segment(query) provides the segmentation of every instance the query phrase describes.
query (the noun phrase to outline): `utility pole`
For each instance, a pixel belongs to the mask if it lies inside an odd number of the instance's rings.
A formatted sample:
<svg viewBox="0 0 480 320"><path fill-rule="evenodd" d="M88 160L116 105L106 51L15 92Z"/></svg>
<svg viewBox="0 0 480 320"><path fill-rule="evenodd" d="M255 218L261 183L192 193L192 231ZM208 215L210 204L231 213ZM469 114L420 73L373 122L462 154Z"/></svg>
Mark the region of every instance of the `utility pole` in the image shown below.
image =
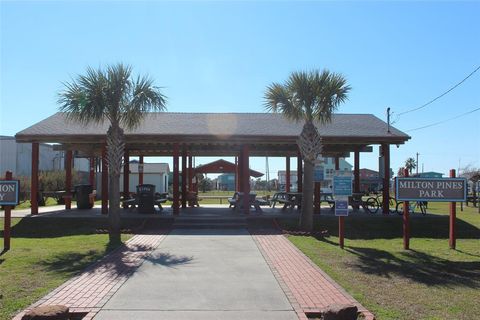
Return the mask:
<svg viewBox="0 0 480 320"><path fill-rule="evenodd" d="M416 156L416 174L418 177L418 170L419 164L418 160L419 154L417 151Z"/></svg>
<svg viewBox="0 0 480 320"><path fill-rule="evenodd" d="M390 107L388 107L387 110L387 132L390 133Z"/></svg>

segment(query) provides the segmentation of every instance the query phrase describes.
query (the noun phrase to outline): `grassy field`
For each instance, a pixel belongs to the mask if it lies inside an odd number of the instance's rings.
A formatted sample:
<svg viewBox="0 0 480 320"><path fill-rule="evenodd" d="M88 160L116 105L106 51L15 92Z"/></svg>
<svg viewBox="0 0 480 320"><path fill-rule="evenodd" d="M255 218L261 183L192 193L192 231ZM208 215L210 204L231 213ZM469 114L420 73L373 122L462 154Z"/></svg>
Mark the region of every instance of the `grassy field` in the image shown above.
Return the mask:
<svg viewBox="0 0 480 320"><path fill-rule="evenodd" d="M11 250L0 256L0 319L10 319L18 311L26 307L43 296L56 287L116 247L108 245L108 234L96 234L96 229L98 225L98 221L78 219L37 219L27 218L21 219L13 218L12 223L12 229ZM0 230L3 250L3 219L0 219ZM123 235L122 240L128 239L129 235Z"/></svg>
<svg viewBox="0 0 480 320"><path fill-rule="evenodd" d="M448 203L429 203L428 212L435 213L427 216L416 214L411 217L412 238L410 244L411 250L406 251L402 249L402 220L400 216L385 217L375 216L350 216L345 219L345 251L338 248L338 219L332 216L321 216L316 223L316 229L329 231L330 236L324 238L307 236L288 236L291 241L358 300L375 314L379 320L392 319L479 319L480 308L480 215L477 208L465 207L463 212L457 206L457 250L450 250L448 244Z"/></svg>

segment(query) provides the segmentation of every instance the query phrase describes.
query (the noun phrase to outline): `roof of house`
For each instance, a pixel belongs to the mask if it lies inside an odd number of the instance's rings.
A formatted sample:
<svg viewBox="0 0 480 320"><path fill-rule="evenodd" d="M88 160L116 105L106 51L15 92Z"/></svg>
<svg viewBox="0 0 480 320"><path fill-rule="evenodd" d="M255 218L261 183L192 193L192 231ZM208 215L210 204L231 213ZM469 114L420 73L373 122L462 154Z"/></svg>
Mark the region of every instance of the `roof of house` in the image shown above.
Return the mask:
<svg viewBox="0 0 480 320"><path fill-rule="evenodd" d="M125 131L127 147L131 150L137 147L143 150L149 149L144 144L158 144L185 143L189 144L198 143L210 144L214 143L236 143L241 144L248 143L256 145L273 143L285 146L285 150L291 150L303 128L303 122L296 122L286 119L282 114L266 113L188 113L162 112L160 113L148 113L137 128ZM333 114L331 123L325 124L316 124L325 145L350 145L340 151L351 149L352 144L365 146L371 144L401 144L410 139L408 135L393 127L387 133L387 124L383 121L371 114ZM85 145L104 142L109 123L91 123L86 125L66 119L66 113L57 113L17 133L15 138L20 142L46 142ZM253 153L262 154L268 154L267 150L258 150L252 149ZM154 147L155 151L159 149L158 145ZM277 149L269 147L268 151Z"/></svg>
<svg viewBox="0 0 480 320"><path fill-rule="evenodd" d="M223 159L221 159L202 165L200 165L195 168L194 169L195 173L235 173L237 168L237 165ZM250 176L257 177L257 178L263 176L264 174L260 172L250 169Z"/></svg>

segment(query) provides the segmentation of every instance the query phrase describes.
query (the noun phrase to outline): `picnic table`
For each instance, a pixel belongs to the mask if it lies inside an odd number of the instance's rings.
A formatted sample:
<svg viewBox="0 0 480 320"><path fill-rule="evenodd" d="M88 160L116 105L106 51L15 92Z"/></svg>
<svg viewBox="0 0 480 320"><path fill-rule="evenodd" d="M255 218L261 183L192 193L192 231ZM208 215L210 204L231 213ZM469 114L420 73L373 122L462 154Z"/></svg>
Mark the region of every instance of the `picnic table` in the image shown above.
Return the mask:
<svg viewBox="0 0 480 320"><path fill-rule="evenodd" d="M284 210L288 208L292 209L296 207L299 208L301 207L302 197L303 193L295 192L277 192L279 193L275 193L270 202L274 209L277 202L281 204L283 204L282 210Z"/></svg>
<svg viewBox="0 0 480 320"><path fill-rule="evenodd" d="M164 194L160 193L155 193L155 185L138 185L137 188L137 193L132 193L120 200L126 208L137 208L138 213L155 213L154 205L158 206L159 210L161 211L163 210L162 203L166 203L167 199Z"/></svg>
<svg viewBox="0 0 480 320"><path fill-rule="evenodd" d="M235 192L233 196L233 197L228 199L229 205L230 203L229 207L237 211L240 209L243 209L243 205L244 201L243 202L244 193L242 192ZM268 205L268 201L261 199L257 199L255 193L250 193L249 196L249 202L250 206L255 208L255 210L259 212L263 211L260 206L261 205Z"/></svg>

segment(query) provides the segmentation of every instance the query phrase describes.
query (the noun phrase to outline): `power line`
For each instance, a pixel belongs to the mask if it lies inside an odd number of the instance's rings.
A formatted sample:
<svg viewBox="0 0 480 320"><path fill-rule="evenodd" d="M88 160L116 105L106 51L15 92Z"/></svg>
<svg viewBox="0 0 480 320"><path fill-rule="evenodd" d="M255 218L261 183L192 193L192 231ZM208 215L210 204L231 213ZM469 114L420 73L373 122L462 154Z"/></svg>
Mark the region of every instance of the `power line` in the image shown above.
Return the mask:
<svg viewBox="0 0 480 320"><path fill-rule="evenodd" d="M402 112L397 114L397 120L401 115L416 111L426 107L427 106L446 95L455 89L463 83L473 75L479 70L480 70L480 65L463 79L452 87L440 95L436 97L424 104L418 107Z"/></svg>
<svg viewBox="0 0 480 320"><path fill-rule="evenodd" d="M448 119L437 122L431 124L416 128L408 130L406 131L409 132L414 131L430 127L440 124L450 121L451 121L464 116L475 112L480 110L480 107L462 114L456 116Z"/></svg>

